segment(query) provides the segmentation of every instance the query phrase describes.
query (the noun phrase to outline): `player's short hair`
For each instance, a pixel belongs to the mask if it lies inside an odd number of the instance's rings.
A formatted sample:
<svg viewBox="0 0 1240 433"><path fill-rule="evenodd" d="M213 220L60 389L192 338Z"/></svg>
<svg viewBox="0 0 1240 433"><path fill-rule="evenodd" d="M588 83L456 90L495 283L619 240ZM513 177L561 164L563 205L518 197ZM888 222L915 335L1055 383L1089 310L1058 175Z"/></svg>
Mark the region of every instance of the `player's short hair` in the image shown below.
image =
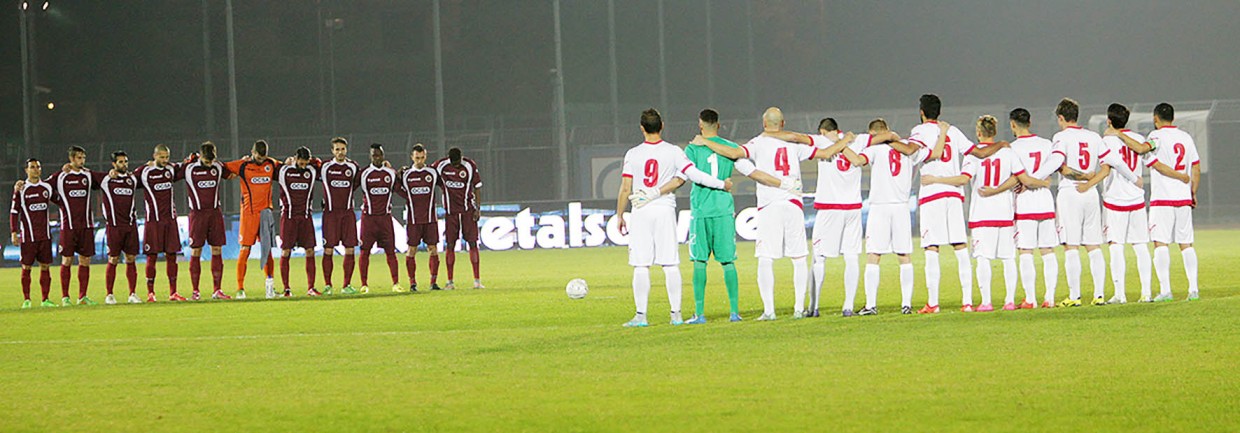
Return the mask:
<svg viewBox="0 0 1240 433"><path fill-rule="evenodd" d="M40 162L40 160L36 158L28 158L26 161L25 168L28 168L31 162Z"/></svg>
<svg viewBox="0 0 1240 433"><path fill-rule="evenodd" d="M426 152L426 148L420 143L416 143L411 149L411 154L413 153Z"/></svg>
<svg viewBox="0 0 1240 433"><path fill-rule="evenodd" d="M210 141L206 141L201 144L200 149L200 154L201 158L208 161L212 161L216 160L217 154L217 150L216 145Z"/></svg>
<svg viewBox="0 0 1240 433"><path fill-rule="evenodd" d="M370 145L370 149L374 150L378 150L382 153L384 151L383 146L381 143L373 143Z"/></svg>
<svg viewBox="0 0 1240 433"><path fill-rule="evenodd" d="M833 131L838 129L838 124L834 118L827 117L820 120L818 126L818 130Z"/></svg>
<svg viewBox="0 0 1240 433"><path fill-rule="evenodd" d="M268 155L269 147L268 143L264 140L259 139L253 144L253 148L254 152L261 156L265 157Z"/></svg>
<svg viewBox="0 0 1240 433"><path fill-rule="evenodd" d="M868 127L868 131L875 132L885 132L890 131L887 122L882 118L877 118L869 122Z"/></svg>
<svg viewBox="0 0 1240 433"><path fill-rule="evenodd" d="M926 119L931 120L937 120L941 113L941 99L935 94L923 94L919 100L919 107Z"/></svg>
<svg viewBox="0 0 1240 433"><path fill-rule="evenodd" d="M979 136L990 137L992 138L997 136L997 119L991 115L987 114L979 117L976 122L976 126Z"/></svg>
<svg viewBox="0 0 1240 433"><path fill-rule="evenodd" d="M1109 105L1107 112L1107 117L1113 128L1124 128L1129 120L1130 110L1122 104L1118 103L1113 103Z"/></svg>
<svg viewBox="0 0 1240 433"><path fill-rule="evenodd" d="M1168 122L1174 121L1175 114L1173 106L1171 104L1164 102L1157 104L1154 110L1154 115L1159 119L1163 121Z"/></svg>
<svg viewBox="0 0 1240 433"><path fill-rule="evenodd" d="M70 158L76 155L80 154L84 156L86 153L85 149L79 146L75 145L68 148L68 154Z"/></svg>
<svg viewBox="0 0 1240 433"><path fill-rule="evenodd" d="M347 148L348 144L347 140L343 137L336 137L331 140L331 142L333 145L337 143L344 145L345 145Z"/></svg>
<svg viewBox="0 0 1240 433"><path fill-rule="evenodd" d="M660 113L654 108L645 109L641 114L641 120L640 122L643 129L646 133L657 133L661 132L663 125Z"/></svg>
<svg viewBox="0 0 1240 433"><path fill-rule="evenodd" d="M452 147L454 148L449 149L448 156L451 164L459 164L462 158L462 154L460 149L456 147Z"/></svg>
<svg viewBox="0 0 1240 433"><path fill-rule="evenodd" d="M309 160L312 155L310 149L304 146L297 148L295 152L295 157L298 159Z"/></svg>
<svg viewBox="0 0 1240 433"><path fill-rule="evenodd" d="M1031 124L1031 114L1026 108L1015 108L1009 114L1009 119L1017 125L1023 128L1029 128Z"/></svg>
<svg viewBox="0 0 1240 433"><path fill-rule="evenodd" d="M1079 104L1074 100L1070 98L1063 98L1058 104L1055 110L1055 114L1063 117L1065 121L1074 122L1078 120L1079 116Z"/></svg>
<svg viewBox="0 0 1240 433"><path fill-rule="evenodd" d="M718 112L712 109L707 108L701 111L699 115L699 120L709 125L719 125L719 117Z"/></svg>
<svg viewBox="0 0 1240 433"><path fill-rule="evenodd" d="M155 146L154 149L155 152L170 152L170 151L167 145L160 143Z"/></svg>
<svg viewBox="0 0 1240 433"><path fill-rule="evenodd" d="M116 162L121 156L127 157L127 153L125 151L121 150L116 150L111 153L111 158L112 162Z"/></svg>

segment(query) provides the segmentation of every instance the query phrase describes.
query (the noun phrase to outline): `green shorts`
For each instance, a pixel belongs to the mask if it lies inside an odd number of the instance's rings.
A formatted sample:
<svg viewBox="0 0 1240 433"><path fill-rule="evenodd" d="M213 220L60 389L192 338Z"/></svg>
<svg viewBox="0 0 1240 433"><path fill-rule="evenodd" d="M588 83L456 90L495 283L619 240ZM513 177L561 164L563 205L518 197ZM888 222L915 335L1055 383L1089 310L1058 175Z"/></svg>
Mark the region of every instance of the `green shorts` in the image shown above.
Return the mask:
<svg viewBox="0 0 1240 433"><path fill-rule="evenodd" d="M735 234L735 221L733 217L725 216L707 218L695 218L691 220L689 237L690 255L692 261L707 261L713 252L716 261L720 263L729 263L737 260Z"/></svg>

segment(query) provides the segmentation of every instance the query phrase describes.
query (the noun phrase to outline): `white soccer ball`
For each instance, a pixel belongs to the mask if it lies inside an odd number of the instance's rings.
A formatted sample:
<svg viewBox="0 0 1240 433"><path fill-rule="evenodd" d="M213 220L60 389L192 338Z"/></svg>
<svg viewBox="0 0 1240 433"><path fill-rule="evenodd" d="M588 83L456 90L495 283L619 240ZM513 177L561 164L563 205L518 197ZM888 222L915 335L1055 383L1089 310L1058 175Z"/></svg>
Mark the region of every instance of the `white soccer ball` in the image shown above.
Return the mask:
<svg viewBox="0 0 1240 433"><path fill-rule="evenodd" d="M567 296L571 299L582 299L588 294L588 285L584 279L577 278L569 281L565 289Z"/></svg>

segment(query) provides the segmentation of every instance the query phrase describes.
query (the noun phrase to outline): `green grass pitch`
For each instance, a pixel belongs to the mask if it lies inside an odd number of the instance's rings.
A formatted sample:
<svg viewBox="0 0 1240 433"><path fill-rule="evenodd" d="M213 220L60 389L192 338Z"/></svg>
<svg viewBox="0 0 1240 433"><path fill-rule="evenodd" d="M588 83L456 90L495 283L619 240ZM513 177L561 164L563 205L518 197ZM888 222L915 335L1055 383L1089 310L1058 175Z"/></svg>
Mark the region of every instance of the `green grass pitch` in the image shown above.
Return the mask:
<svg viewBox="0 0 1240 433"><path fill-rule="evenodd" d="M712 263L705 326L667 326L662 272L652 270L650 329L622 329L633 310L625 248L482 253L485 289L392 296L381 283L368 296L307 299L299 282L294 300L261 301L262 283L254 264L250 265L251 300L21 310L17 268L0 269L0 431L680 431L1240 431L1240 231L1198 230L1202 301L1187 302L1180 254L1171 253L1176 302L1013 312L960 314L953 255L943 255L943 313L931 317L898 315L898 287L894 258L885 258L879 317L840 318L842 262L829 262L822 318L791 321L791 265L786 259L776 263L779 321L729 323L720 269ZM760 314L751 244L740 245L741 309L747 321ZM591 294L582 301L564 296L565 283L576 276L588 280ZM691 266L683 263L685 316L692 312ZM103 266L95 265L91 297L103 301ZM1128 299L1136 301L1139 285L1129 250ZM915 303L925 303L922 260L918 254ZM373 263L372 281L387 282L384 260ZM994 296L1002 300L1001 265L995 264ZM181 264L181 293L189 293L187 264ZM224 280L231 294L234 265L227 263ZM468 259L458 255L458 273L469 276ZM168 296L160 265L159 299ZM294 259L293 270L301 275L302 259Z"/></svg>

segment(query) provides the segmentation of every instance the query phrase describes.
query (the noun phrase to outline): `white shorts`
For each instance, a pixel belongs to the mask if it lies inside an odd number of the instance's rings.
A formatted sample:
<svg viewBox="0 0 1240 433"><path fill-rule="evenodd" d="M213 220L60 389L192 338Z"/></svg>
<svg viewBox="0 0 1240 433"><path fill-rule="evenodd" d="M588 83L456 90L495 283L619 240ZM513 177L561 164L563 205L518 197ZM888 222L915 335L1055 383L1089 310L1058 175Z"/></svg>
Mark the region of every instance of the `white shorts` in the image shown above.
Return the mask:
<svg viewBox="0 0 1240 433"><path fill-rule="evenodd" d="M880 204L871 206L866 227L866 252L870 254L911 254L912 250L911 229L911 219L907 205L901 204Z"/></svg>
<svg viewBox="0 0 1240 433"><path fill-rule="evenodd" d="M1107 242L1122 244L1136 244L1149 242L1149 227L1146 211L1143 207L1133 211L1120 211L1109 209L1104 209L1105 223L1103 229Z"/></svg>
<svg viewBox="0 0 1240 433"><path fill-rule="evenodd" d="M1010 259L1015 258L1015 227L1010 225L1005 227L979 227L972 229L972 242L973 256L977 258L998 259Z"/></svg>
<svg viewBox="0 0 1240 433"><path fill-rule="evenodd" d="M756 218L757 222L757 234L755 248L755 257L775 259L786 257L803 257L808 255L808 251L803 210L790 202L780 201L771 204L758 210Z"/></svg>
<svg viewBox="0 0 1240 433"><path fill-rule="evenodd" d="M629 234L629 265L634 266L649 266L653 265L666 266L679 264L679 249L675 229L676 225L675 208L654 205L635 210L631 213L628 224Z"/></svg>
<svg viewBox="0 0 1240 433"><path fill-rule="evenodd" d="M853 210L818 210L812 236L813 248L815 256L830 257L837 257L841 254L859 254L861 250L862 234L861 209Z"/></svg>
<svg viewBox="0 0 1240 433"><path fill-rule="evenodd" d="M1077 192L1075 188L1062 188L1056 198L1057 204L1057 216L1059 232L1064 244L1073 246L1088 245L1099 245L1103 244L1103 238L1099 195L1096 189L1092 189L1084 193Z"/></svg>
<svg viewBox="0 0 1240 433"><path fill-rule="evenodd" d="M1172 207L1164 206L1150 207L1149 214L1149 230L1151 241L1167 244L1173 243L1180 244L1190 244L1194 242L1194 233L1192 215L1192 208L1188 206Z"/></svg>
<svg viewBox="0 0 1240 433"><path fill-rule="evenodd" d="M943 198L920 205L918 210L921 235L920 243L922 248L930 246L940 246L966 243L968 241L962 200L951 198Z"/></svg>
<svg viewBox="0 0 1240 433"><path fill-rule="evenodd" d="M1015 227L1016 245L1018 249L1026 250L1030 250L1042 248L1053 248L1057 246L1061 243L1058 232L1058 228L1054 219L1048 219L1044 220L1015 220Z"/></svg>

